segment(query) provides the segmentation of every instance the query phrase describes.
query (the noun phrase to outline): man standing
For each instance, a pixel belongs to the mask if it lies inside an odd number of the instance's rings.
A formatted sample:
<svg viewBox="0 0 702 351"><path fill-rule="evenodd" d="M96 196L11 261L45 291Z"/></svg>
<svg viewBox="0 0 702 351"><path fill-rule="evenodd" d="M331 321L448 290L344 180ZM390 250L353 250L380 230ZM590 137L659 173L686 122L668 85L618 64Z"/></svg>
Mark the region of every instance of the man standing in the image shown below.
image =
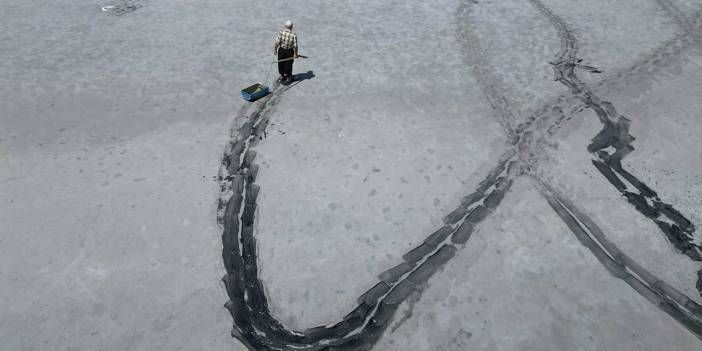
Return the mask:
<svg viewBox="0 0 702 351"><path fill-rule="evenodd" d="M292 31L293 25L292 21L289 20L285 22L285 29L279 32L275 40L274 49L274 55L278 54L278 69L280 76L279 81L286 83L292 81L292 74L293 62L295 58L298 58L298 48L297 35Z"/></svg>

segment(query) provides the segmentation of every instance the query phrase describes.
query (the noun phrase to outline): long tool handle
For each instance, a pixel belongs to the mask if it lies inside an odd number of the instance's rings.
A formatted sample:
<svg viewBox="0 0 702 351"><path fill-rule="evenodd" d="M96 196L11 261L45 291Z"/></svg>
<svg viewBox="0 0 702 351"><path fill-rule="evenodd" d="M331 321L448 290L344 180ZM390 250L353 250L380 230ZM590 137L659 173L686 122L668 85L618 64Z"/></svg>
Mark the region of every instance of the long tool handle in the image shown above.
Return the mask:
<svg viewBox="0 0 702 351"><path fill-rule="evenodd" d="M288 58L276 61L273 61L273 63L278 63L287 61L296 59L293 57L290 58ZM302 55L298 55L298 58L309 58L306 56Z"/></svg>

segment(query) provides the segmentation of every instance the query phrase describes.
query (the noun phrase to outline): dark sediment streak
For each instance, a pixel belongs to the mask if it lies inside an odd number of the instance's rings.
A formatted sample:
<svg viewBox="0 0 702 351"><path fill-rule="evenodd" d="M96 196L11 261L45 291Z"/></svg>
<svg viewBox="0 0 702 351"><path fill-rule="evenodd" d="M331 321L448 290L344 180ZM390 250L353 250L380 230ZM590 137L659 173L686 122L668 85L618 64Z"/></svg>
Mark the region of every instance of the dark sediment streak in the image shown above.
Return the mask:
<svg viewBox="0 0 702 351"><path fill-rule="evenodd" d="M602 100L584 83L576 76L577 58L577 42L573 34L562 19L551 12L544 4L537 0L528 0L555 26L561 41L561 50L553 64L555 79L570 89L572 93L596 113L604 128L593 139L587 149L598 158L592 162L606 179L632 203L640 213L653 220L676 248L694 260L700 260L700 247L692 243L694 227L689 221L670 205L660 201L657 194L644 183L624 169L620 161L633 150L631 143L634 139L628 132L630 121L618 113L611 102ZM588 247L611 273L624 280L640 293L682 324L698 337L702 339L702 311L696 303L655 277L652 287L641 286L640 281L626 273L625 268L630 269L641 278L645 275L653 279L652 275L644 270L607 240L601 230L564 197L558 194L545 182L538 180L539 188L556 212L564 221L583 244ZM598 242L616 252L608 254L609 260L585 237L585 231L578 221L598 236ZM671 296L678 298L681 305L675 305L671 300ZM606 151L610 147L616 150L611 154ZM651 295L653 291L658 297Z"/></svg>
<svg viewBox="0 0 702 351"><path fill-rule="evenodd" d="M498 122L509 139L510 143L513 145L517 138L517 131L515 127L517 120L514 115L513 108L513 102L504 94L505 88L501 85L500 81L495 75L488 60L483 54L483 50L480 42L472 32L471 27L471 23L468 18L474 3L473 1L461 1L456 11L457 25L457 35L461 48L465 52L463 56L466 64L469 68L471 73L475 78L484 96L494 111Z"/></svg>
<svg viewBox="0 0 702 351"><path fill-rule="evenodd" d="M276 86L272 94L239 113L248 121L237 131L233 129L231 145L225 153L220 174L223 194L229 194L220 200L218 219L223 226L223 259L227 272L223 279L230 299L224 306L231 312L234 322L232 334L251 350L370 350L390 324L401 303L425 288L429 278L443 267L469 239L476 225L498 206L510 188L514 178L526 172L531 173L535 167L534 150L547 139L535 133L546 129L549 135L572 113L591 106L580 102L582 93L577 90L578 86L565 78L560 81L570 87L573 95L560 97L517 126L509 102L501 92L495 80L486 71L475 70L475 74L490 104L497 112L498 120L505 130L511 145L474 192L464 197L460 206L444 218L445 226L432 233L419 245L403 256L403 262L379 275L379 281L357 299L357 306L336 324L311 328L304 331L288 330L271 315L263 284L259 278L253 224L255 220L256 198L259 189L255 182L258 170L253 149L264 136L272 112L288 87ZM699 336L698 306L660 280L654 278L617 250L610 261L600 260L614 275L624 277L627 269L612 269L622 264L616 260L625 257L626 265L635 269L635 274L644 279L645 284L629 278L624 280ZM596 160L597 166L618 189L627 189L617 174L623 177L640 192L651 195L650 189L630 175L624 176L607 162ZM681 42L690 43L687 31L637 65L642 66L662 65L659 55L669 53L668 47L679 48ZM562 205L565 200L552 196L549 203L565 221L576 209ZM657 212L684 223L684 217L668 205L661 203ZM637 66L601 83L606 87L625 79ZM591 71L597 69L574 62L573 66ZM575 60L575 55L565 50L562 57ZM468 2L462 2L458 13L467 11ZM539 189L551 189L547 184L542 184ZM599 230L600 238L599 242L607 242ZM618 157L618 161L626 154L623 150ZM557 67L569 61L553 64ZM577 219L581 225L587 219ZM548 199L550 192L542 191ZM598 260L603 254L597 251ZM471 59L480 61L480 56Z"/></svg>
<svg viewBox="0 0 702 351"><path fill-rule="evenodd" d="M595 111L604 128L594 137L586 149L597 158L592 162L611 184L642 214L654 222L678 251L697 261L702 261L702 247L694 243L695 226L671 205L662 201L656 192L622 166L621 161L634 150L632 142L636 139L629 134L630 120L618 113L612 103L601 99L584 83L576 76L577 61L577 42L572 33L560 18L554 15L540 1L531 1L558 29L561 40L561 51L553 63L556 80L569 88L572 94L577 97L588 107ZM615 151L607 151L610 147Z"/></svg>
<svg viewBox="0 0 702 351"><path fill-rule="evenodd" d="M223 159L220 174L223 194L228 194L220 202L219 220L223 227L223 260L227 273L223 279L230 299L224 306L231 312L234 322L232 334L251 350L363 350L372 348L390 324L401 303L425 288L429 279L445 265L468 240L475 226L485 218L489 211L497 207L511 187L512 182L510 178L516 171L513 151L505 153L498 164L478 186L474 192L464 197L460 207L445 218L445 226L430 235L419 245L404 255L402 263L379 274L379 281L357 299L358 305L337 323L330 326L320 326L301 331L288 330L271 315L263 284L258 277L258 264L256 254L256 240L253 227L256 211L256 200L259 188L254 182L259 168L255 163L255 153L252 149L260 140L270 119L270 115L288 87L276 86L270 96L259 101L249 110L242 110L239 115L248 119L238 130L232 132L232 139Z"/></svg>
<svg viewBox="0 0 702 351"><path fill-rule="evenodd" d="M553 209L585 247L587 247L606 269L615 277L624 281L640 294L684 326L697 337L702 339L702 309L700 305L655 276L640 266L608 240L603 232L592 219L581 211L565 197L540 179L534 176L537 187Z"/></svg>

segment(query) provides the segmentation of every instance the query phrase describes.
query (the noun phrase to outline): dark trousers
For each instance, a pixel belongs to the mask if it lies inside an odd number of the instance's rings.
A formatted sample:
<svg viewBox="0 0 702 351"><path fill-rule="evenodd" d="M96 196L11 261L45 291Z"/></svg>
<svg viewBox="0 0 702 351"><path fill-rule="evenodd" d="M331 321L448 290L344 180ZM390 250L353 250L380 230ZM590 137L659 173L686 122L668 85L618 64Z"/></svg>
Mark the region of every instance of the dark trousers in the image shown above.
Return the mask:
<svg viewBox="0 0 702 351"><path fill-rule="evenodd" d="M280 75L286 77L292 77L293 63L294 60L287 60L289 61L279 62L278 65L278 70ZM285 59L294 57L294 50L292 49L279 48L278 53L278 61Z"/></svg>

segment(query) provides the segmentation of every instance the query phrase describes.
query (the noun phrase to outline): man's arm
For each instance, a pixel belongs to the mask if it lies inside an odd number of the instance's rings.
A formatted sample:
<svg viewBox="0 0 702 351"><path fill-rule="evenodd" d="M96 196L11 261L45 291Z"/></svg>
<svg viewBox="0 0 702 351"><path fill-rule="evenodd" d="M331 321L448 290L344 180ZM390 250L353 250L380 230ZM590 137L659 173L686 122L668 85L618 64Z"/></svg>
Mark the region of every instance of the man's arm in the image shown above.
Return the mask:
<svg viewBox="0 0 702 351"><path fill-rule="evenodd" d="M277 54L280 42L280 33L278 33L274 42L274 47L273 54L275 55Z"/></svg>

